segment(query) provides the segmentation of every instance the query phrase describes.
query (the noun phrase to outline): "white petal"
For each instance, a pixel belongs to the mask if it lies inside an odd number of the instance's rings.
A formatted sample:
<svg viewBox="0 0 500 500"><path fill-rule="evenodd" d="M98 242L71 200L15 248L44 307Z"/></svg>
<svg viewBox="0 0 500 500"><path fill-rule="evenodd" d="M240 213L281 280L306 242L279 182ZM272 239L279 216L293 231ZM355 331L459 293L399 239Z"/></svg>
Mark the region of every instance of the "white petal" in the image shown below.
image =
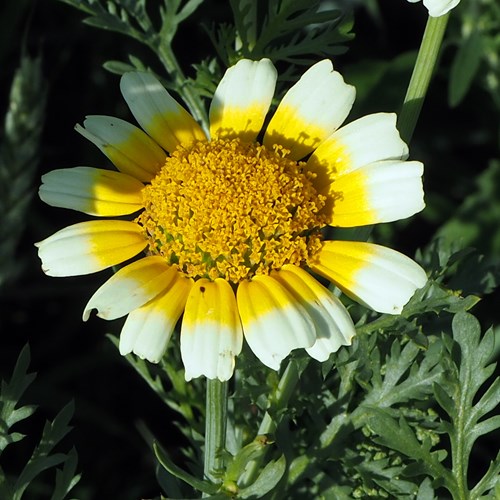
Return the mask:
<svg viewBox="0 0 500 500"><path fill-rule="evenodd" d="M86 305L83 315L84 322L88 319L92 310L97 309L97 315L103 319L110 320L118 318L141 306L171 286L175 282L178 272L175 267L169 266L161 256L149 256L132 263L119 270L105 283L97 290Z"/></svg>
<svg viewBox="0 0 500 500"><path fill-rule="evenodd" d="M428 9L430 17L439 17L445 14L458 5L461 0L424 0L424 6Z"/></svg>
<svg viewBox="0 0 500 500"><path fill-rule="evenodd" d="M356 334L352 319L340 300L308 273L304 270L294 265L285 265L281 270L272 273L272 277L278 280L302 305L310 316L315 326L317 339L313 346L306 349L311 356L319 361L325 361L332 352L336 352L342 345L350 345L352 337Z"/></svg>
<svg viewBox="0 0 500 500"><path fill-rule="evenodd" d="M160 361L165 351L176 324L184 308L187 296L192 285L192 280L180 277L171 288L140 308L133 311L129 314L122 330L120 337L119 349L121 354L125 355L132 352L141 358L156 363Z"/></svg>
<svg viewBox="0 0 500 500"><path fill-rule="evenodd" d="M144 182L150 181L158 172L165 163L166 153L150 137L137 127L123 120L107 116L94 115L87 116L82 127L78 125L75 127L78 132L94 144L111 160L118 170Z"/></svg>
<svg viewBox="0 0 500 500"><path fill-rule="evenodd" d="M245 338L250 347L259 360L267 366L275 370L279 369L281 362L293 349L311 347L316 340L316 334L313 322L304 307L277 281L269 276L257 275L250 281L244 281L239 284L237 292L237 300Z"/></svg>
<svg viewBox="0 0 500 500"><path fill-rule="evenodd" d="M38 253L42 263L42 269L48 276L75 276L93 273L121 263L135 256L146 247L147 241L144 237L142 227L132 222L117 220L100 220L78 223L60 230L44 240L35 244L38 248Z"/></svg>
<svg viewBox="0 0 500 500"><path fill-rule="evenodd" d="M280 144L290 151L289 157L296 160L303 158L317 147L341 125L349 113L355 98L355 89L351 85L347 85L340 74L334 70L331 61L323 60L312 66L284 96L268 126L264 138L264 146L271 148L276 144Z"/></svg>
<svg viewBox="0 0 500 500"><path fill-rule="evenodd" d="M261 129L273 97L277 76L276 70L269 59L263 59L259 61L253 61L244 58L227 70L216 90L210 108L210 126L212 140L216 137L239 137L243 140L249 142L254 140Z"/></svg>
<svg viewBox="0 0 500 500"><path fill-rule="evenodd" d="M235 363L235 356L239 354L242 348L243 334L234 293L229 282L219 278L214 281L203 279L198 280L193 287L188 297L181 329L181 354L185 370L185 377L187 381L203 375L210 379L228 380L233 374Z"/></svg>
<svg viewBox="0 0 500 500"><path fill-rule="evenodd" d="M425 206L422 182L423 166L420 162L410 161L403 162L397 161L383 161L367 165L338 178L330 185L330 189L324 192L327 196L326 210L331 210L329 224L342 227L352 227L400 220L411 216L421 211Z"/></svg>
<svg viewBox="0 0 500 500"><path fill-rule="evenodd" d="M110 217L131 214L143 208L142 195L143 184L134 177L118 172L88 167L75 167L71 168L54 170L42 176L42 184L39 189L39 197L46 203L52 206L77 210L90 215Z"/></svg>
<svg viewBox="0 0 500 500"><path fill-rule="evenodd" d="M376 311L391 314L399 314L416 290L423 287L428 280L425 271L411 259L396 251L382 246L363 242L341 241L325 241L322 250L316 255L316 262L311 264L312 270L332 281L349 296Z"/></svg>
<svg viewBox="0 0 500 500"><path fill-rule="evenodd" d="M170 153L174 151L177 146L181 144L187 145L197 140L205 141L206 137L201 128L194 119L167 91L153 75L143 72L131 72L123 74L120 85L123 95L133 115L144 130L161 146Z"/></svg>
<svg viewBox="0 0 500 500"><path fill-rule="evenodd" d="M308 169L316 173L318 177L314 183L319 187L333 181L338 177L370 163L385 160L405 159L408 155L408 147L402 140L396 127L396 115L391 113L378 113L365 116L342 127L325 140L313 153L307 163Z"/></svg>

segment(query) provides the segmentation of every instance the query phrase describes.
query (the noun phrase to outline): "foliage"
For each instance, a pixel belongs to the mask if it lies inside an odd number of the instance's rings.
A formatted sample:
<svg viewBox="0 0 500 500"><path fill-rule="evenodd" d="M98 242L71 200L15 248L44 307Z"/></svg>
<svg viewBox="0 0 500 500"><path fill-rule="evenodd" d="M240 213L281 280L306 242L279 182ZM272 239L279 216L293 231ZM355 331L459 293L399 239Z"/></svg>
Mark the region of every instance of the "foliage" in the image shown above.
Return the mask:
<svg viewBox="0 0 500 500"><path fill-rule="evenodd" d="M155 485L144 484L144 495L160 498L335 498L469 499L492 498L500 492L500 459L495 446L499 426L500 384L494 373L498 352L498 308L488 309L483 305L498 288L500 277L499 199L498 116L476 111L492 104L498 111L498 25L500 10L495 0L463 1L451 14L441 62L431 92L436 92L440 113L432 108L432 121L411 146L412 157L426 156L427 210L418 221L378 226L373 233L375 242L397 241L411 250L430 276L427 285L416 293L399 316L378 315L341 296L356 323L357 334L351 346L342 348L321 365L300 352L293 352L279 373L265 369L245 346L230 384L227 440L214 481L204 476L205 380L185 381L179 353L178 335L173 335L167 354L158 366L129 355L125 358L166 413L158 412L167 433L153 428L141 394L126 394L141 416L130 434L140 434L147 445L141 461L155 470ZM387 44L386 52L365 60L378 35L369 29L382 31L388 2L357 3L348 14L342 3L316 0L230 0L223 5L210 0L60 0L85 13L85 23L126 44L128 59L104 61L104 68L117 75L135 69L154 72L170 90L182 99L195 118L207 128L209 101L226 67L243 57L258 59L266 56L281 68L277 99L283 94L285 80L294 81L304 65L324 57L336 57L352 47L354 54L345 64L350 83L356 83L358 98L354 114L398 109L415 60L415 51L400 52L398 44ZM35 407L19 402L35 377L28 373L29 353L26 347L21 354L10 382L3 382L0 398L0 498L65 498L72 492L83 500L100 498L99 486L76 474L76 451L54 452L68 433L73 407L68 404L43 430L29 457L17 469L5 459L7 453L29 445L38 432L22 430L34 419ZM41 59L24 57L13 81L0 152L0 213L0 285L13 277L16 249L26 221L38 156L47 87L41 76ZM208 45L201 50L181 50L183 32L194 23ZM104 354L93 352L76 374L84 383L91 378L95 358ZM474 164L458 150L457 129L465 129ZM448 116L448 105L456 110L466 106L468 121ZM111 57L100 45L87 44L85 53ZM122 481L129 472L110 466L110 473ZM71 327L61 326L66 343L73 341ZM135 495L124 487L115 496L128 500ZM55 486L47 486L47 472L56 469ZM400 0L402 9L424 7ZM105 451L112 457L125 452L121 448ZM107 397L110 380L99 380ZM101 78L94 75L84 83L90 87ZM351 237L368 238L368 233L349 233ZM355 44L366 29L361 48ZM143 487L134 474L129 481ZM137 48L147 47L151 59ZM117 420L122 418L122 407L116 409ZM426 235L416 237L422 225ZM94 420L102 416L94 407ZM170 439L176 431L183 439ZM22 296L30 286L21 285ZM116 335L108 336L116 347ZM69 364L79 355L72 353Z"/></svg>
<svg viewBox="0 0 500 500"><path fill-rule="evenodd" d="M500 108L500 63L498 55L500 50L500 40L497 27L500 20L500 7L495 0L483 0L476 2L464 2L460 30L451 40L457 47L450 73L449 88L449 100L450 106L457 106L466 96L475 80L489 92L496 107Z"/></svg>
<svg viewBox="0 0 500 500"><path fill-rule="evenodd" d="M5 117L2 139L0 143L0 212L1 216L0 231L0 288L19 271L19 263L16 262L15 255L25 224L32 195L31 191L37 166L46 99L47 89L41 71L41 57L32 58L24 54L11 86L8 110Z"/></svg>
<svg viewBox="0 0 500 500"><path fill-rule="evenodd" d="M231 421L233 425L227 445L226 468L219 493L210 484L175 466L161 447L156 448L158 459L169 473L197 490L218 499L222 493L238 498L274 498L312 496L316 498L430 498L443 497L445 488L454 499L483 497L491 493L500 482L498 457L490 457L491 466L469 490L467 473L475 439L500 427L500 418L489 415L500 402L499 380L489 381L494 369L491 360L493 333L490 329L481 340L478 321L467 312L479 299L474 296L464 297L447 288L449 280L471 254L441 240L435 242L419 256L432 272L428 285L416 294L399 317L387 315L371 319L365 314L357 325L358 335L352 347L342 349L322 366L297 353L293 355L279 380L274 374L259 369L250 352L245 353L233 387ZM172 400L184 401L190 385L179 378L177 387L158 392L167 404ZM150 385L159 383L140 361L127 357ZM193 440L200 436L190 416L180 429ZM168 497L194 494L176 481L175 488L166 488ZM294 391L286 395L281 392L285 379L295 379ZM185 416L204 410L196 406L181 412ZM256 413L261 421L256 432ZM451 323L453 335L447 333ZM170 385L166 376L162 384Z"/></svg>
<svg viewBox="0 0 500 500"><path fill-rule="evenodd" d="M80 479L80 474L76 475L77 459L76 451L72 449L66 453L52 451L71 430L69 423L75 409L73 403L68 404L56 416L53 421L45 423L39 443L34 447L32 454L19 472L5 469L12 469L11 465L1 459L8 446L16 445L27 436L10 428L33 416L36 407L29 405L21 405L20 400L35 378L34 374L28 372L28 366L31 358L27 345L20 354L11 378L9 382L2 381L0 396L0 462L3 466L0 470L0 497L5 499L20 500L29 488L35 488L37 477L45 471L61 466L56 469L55 484L52 488L50 500L64 500Z"/></svg>

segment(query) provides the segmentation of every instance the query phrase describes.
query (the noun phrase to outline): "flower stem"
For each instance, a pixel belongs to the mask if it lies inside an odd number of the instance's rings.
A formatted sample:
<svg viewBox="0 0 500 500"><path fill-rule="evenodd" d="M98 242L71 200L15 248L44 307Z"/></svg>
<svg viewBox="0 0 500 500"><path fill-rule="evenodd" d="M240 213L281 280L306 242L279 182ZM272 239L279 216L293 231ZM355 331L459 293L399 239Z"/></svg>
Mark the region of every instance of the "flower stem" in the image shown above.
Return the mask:
<svg viewBox="0 0 500 500"><path fill-rule="evenodd" d="M220 476L216 473L223 470L223 452L225 448L227 420L227 402L228 386L227 382L222 382L217 379L211 380L207 378L206 398L205 448L204 463L204 473L205 477L216 483L221 481Z"/></svg>
<svg viewBox="0 0 500 500"><path fill-rule="evenodd" d="M170 45L166 43L160 43L157 49L158 55L164 66L172 77L179 93L183 98L192 116L202 127L206 132L208 129L208 117L204 106L199 96L194 92L182 70L174 54Z"/></svg>
<svg viewBox="0 0 500 500"><path fill-rule="evenodd" d="M425 29L415 65L400 114L399 113L398 126L402 139L407 143L409 143L413 134L433 72L439 53L448 20L449 14L438 17L429 17Z"/></svg>

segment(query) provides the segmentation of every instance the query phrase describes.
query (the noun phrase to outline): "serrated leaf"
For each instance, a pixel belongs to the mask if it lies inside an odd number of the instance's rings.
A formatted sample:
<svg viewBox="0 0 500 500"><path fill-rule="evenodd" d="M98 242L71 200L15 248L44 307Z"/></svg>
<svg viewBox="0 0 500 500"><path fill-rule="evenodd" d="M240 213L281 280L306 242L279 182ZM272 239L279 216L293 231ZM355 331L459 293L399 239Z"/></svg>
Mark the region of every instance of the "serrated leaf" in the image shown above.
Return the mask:
<svg viewBox="0 0 500 500"><path fill-rule="evenodd" d="M182 8L176 15L177 23L179 24L186 19L192 15L201 4L202 4L204 0L188 0Z"/></svg>
<svg viewBox="0 0 500 500"><path fill-rule="evenodd" d="M471 498L475 499L480 498L485 494L494 491L495 495L500 489L500 450L495 459L491 461L487 471L482 478L473 489L471 493ZM500 498L498 495L494 497L495 499Z"/></svg>
<svg viewBox="0 0 500 500"><path fill-rule="evenodd" d="M66 435L71 429L68 424L74 412L74 405L71 401L56 416L53 421L45 424L40 444L35 448L29 461L23 469L15 484L15 489L16 493L13 500L19 500L31 481L42 472L47 469L54 467L66 461L68 457L64 454L60 453L49 455L53 449Z"/></svg>
<svg viewBox="0 0 500 500"><path fill-rule="evenodd" d="M438 384L433 384L434 393L435 397L440 406L450 415L454 414L455 408L455 402L445 389Z"/></svg>
<svg viewBox="0 0 500 500"><path fill-rule="evenodd" d="M416 500L434 500L436 499L434 489L433 490L431 479L427 478L422 481L422 482L419 487L417 494Z"/></svg>
<svg viewBox="0 0 500 500"><path fill-rule="evenodd" d="M368 422L369 427L379 436L374 441L395 450L418 463L410 466L406 468L405 473L409 475L418 471L419 475L423 471L435 479L438 478L449 478L449 472L440 462L444 457L437 453L430 451L430 443L425 441L421 444L412 429L403 417L398 420L393 419L386 411L375 408L368 408L372 415Z"/></svg>
<svg viewBox="0 0 500 500"><path fill-rule="evenodd" d="M0 453L10 444L21 440L25 435L17 433L8 434L11 426L31 416L35 410L35 406L24 406L16 409L18 402L27 388L35 378L35 374L27 374L30 360L30 352L27 344L22 350L15 365L10 382L2 381L0 393Z"/></svg>
<svg viewBox="0 0 500 500"><path fill-rule="evenodd" d="M275 487L282 478L286 468L286 460L283 454L278 460L268 462L254 482L247 487L240 490L239 495L240 498L261 498Z"/></svg>
<svg viewBox="0 0 500 500"><path fill-rule="evenodd" d="M460 468L453 467L451 480L445 485L453 495L463 489L463 475L467 473L472 448L477 438L500 428L500 417L495 416L481 420L500 403L499 378L496 379L477 401L476 394L483 389L483 385L491 376L494 370L494 365L488 365L493 344L493 331L489 330L480 340L480 326L478 320L469 313L462 312L455 315L452 322L453 341L447 335L443 336L448 353L442 362L449 365L447 376L440 382L441 388L435 387L436 398L449 417L449 421L442 422L441 430L449 434L453 462L462 464ZM478 484L486 483L486 475Z"/></svg>
<svg viewBox="0 0 500 500"><path fill-rule="evenodd" d="M471 436L474 440L483 435L494 431L500 427L500 414L490 418L482 421L477 424L471 432Z"/></svg>
<svg viewBox="0 0 500 500"><path fill-rule="evenodd" d="M451 107L455 107L463 100L469 89L475 76L479 69L483 53L483 38L481 32L477 31L473 31L461 44L456 54L452 64L449 83L449 103Z"/></svg>
<svg viewBox="0 0 500 500"><path fill-rule="evenodd" d="M20 500L32 480L42 472L61 464L67 459L66 455L62 453L58 453L48 456L40 456L28 463L18 478L14 486L15 494L13 495L12 500Z"/></svg>
<svg viewBox="0 0 500 500"><path fill-rule="evenodd" d="M416 358L421 350L417 345L411 342L406 344L401 352L399 340L395 340L391 347L391 354L387 357L384 369L385 373L383 379L379 378L378 374L374 373L371 379L373 387L365 399L363 404L384 407L390 407L397 403L402 403L412 399L421 399L432 391L432 385L441 378L442 369L439 365L441 347L436 343L431 346L423 362L419 364L415 363ZM382 370L376 366L371 367L375 373ZM408 375L404 377L408 370L410 370ZM379 352L375 348L373 353Z"/></svg>
<svg viewBox="0 0 500 500"><path fill-rule="evenodd" d="M51 497L51 500L64 500L68 494L79 481L81 477L81 474L76 474L77 462L77 454L75 449L71 449L66 458L63 468L56 471L56 483L55 488Z"/></svg>

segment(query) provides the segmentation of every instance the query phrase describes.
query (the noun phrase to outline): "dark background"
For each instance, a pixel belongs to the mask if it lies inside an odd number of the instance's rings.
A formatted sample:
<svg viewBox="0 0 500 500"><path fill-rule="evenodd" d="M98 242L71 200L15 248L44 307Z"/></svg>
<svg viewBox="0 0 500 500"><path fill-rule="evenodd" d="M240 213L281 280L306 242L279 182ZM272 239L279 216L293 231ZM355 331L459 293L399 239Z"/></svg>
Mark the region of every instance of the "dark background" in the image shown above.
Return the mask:
<svg viewBox="0 0 500 500"><path fill-rule="evenodd" d="M89 114L107 114L131 120L118 89L119 77L104 70L101 64L110 59L125 60L130 52L158 68L157 57L139 44L123 36L89 27L82 23L83 13L56 0L8 0L0 5L0 111L3 116L8 103L8 91L24 45L31 55L42 54L44 74L48 82L48 100L38 170L33 187L33 197L15 258L16 274L0 292L0 377L9 377L21 348L29 342L32 358L31 369L39 374L24 399L39 406L37 413L21 431L32 434L20 445L8 448L2 459L2 465L13 470L28 457L46 419L51 419L70 399L75 401L74 429L66 439L66 450L74 443L79 457L79 469L84 474L74 496L84 500L107 498L134 499L158 495L152 454L137 430L144 422L166 446L175 447L181 439L172 422L176 419L120 356L104 334L119 332L122 320L107 323L94 317L84 324L80 316L89 297L110 275L106 272L84 277L57 279L43 275L33 244L65 226L86 219L84 215L44 205L35 195L40 175L53 169L81 165L100 166L109 164L96 148L72 129ZM447 76L454 49L451 45L445 51L411 145L411 156L426 164L425 182L430 210L379 234L398 249L411 255L429 242L440 225L451 217L468 194L474 190L474 178L487 167L489 158L497 156L498 121L490 96L476 84L460 107L451 110L447 103ZM398 56L417 49L426 21L425 8L402 1L380 1L381 18L375 18L364 8L356 9L355 37L346 53L333 61L349 82L360 83L359 98L352 116L375 111L397 111L403 98L412 65L389 65ZM193 75L189 65L212 53L208 38L199 24L231 20L228 2L208 0L184 26L174 43L187 74ZM498 294L486 296L475 312L485 328L498 321ZM386 60L390 68L376 85L370 87L367 64L376 65ZM483 252L492 252L493 233L473 242ZM459 28L450 24L451 34Z"/></svg>

